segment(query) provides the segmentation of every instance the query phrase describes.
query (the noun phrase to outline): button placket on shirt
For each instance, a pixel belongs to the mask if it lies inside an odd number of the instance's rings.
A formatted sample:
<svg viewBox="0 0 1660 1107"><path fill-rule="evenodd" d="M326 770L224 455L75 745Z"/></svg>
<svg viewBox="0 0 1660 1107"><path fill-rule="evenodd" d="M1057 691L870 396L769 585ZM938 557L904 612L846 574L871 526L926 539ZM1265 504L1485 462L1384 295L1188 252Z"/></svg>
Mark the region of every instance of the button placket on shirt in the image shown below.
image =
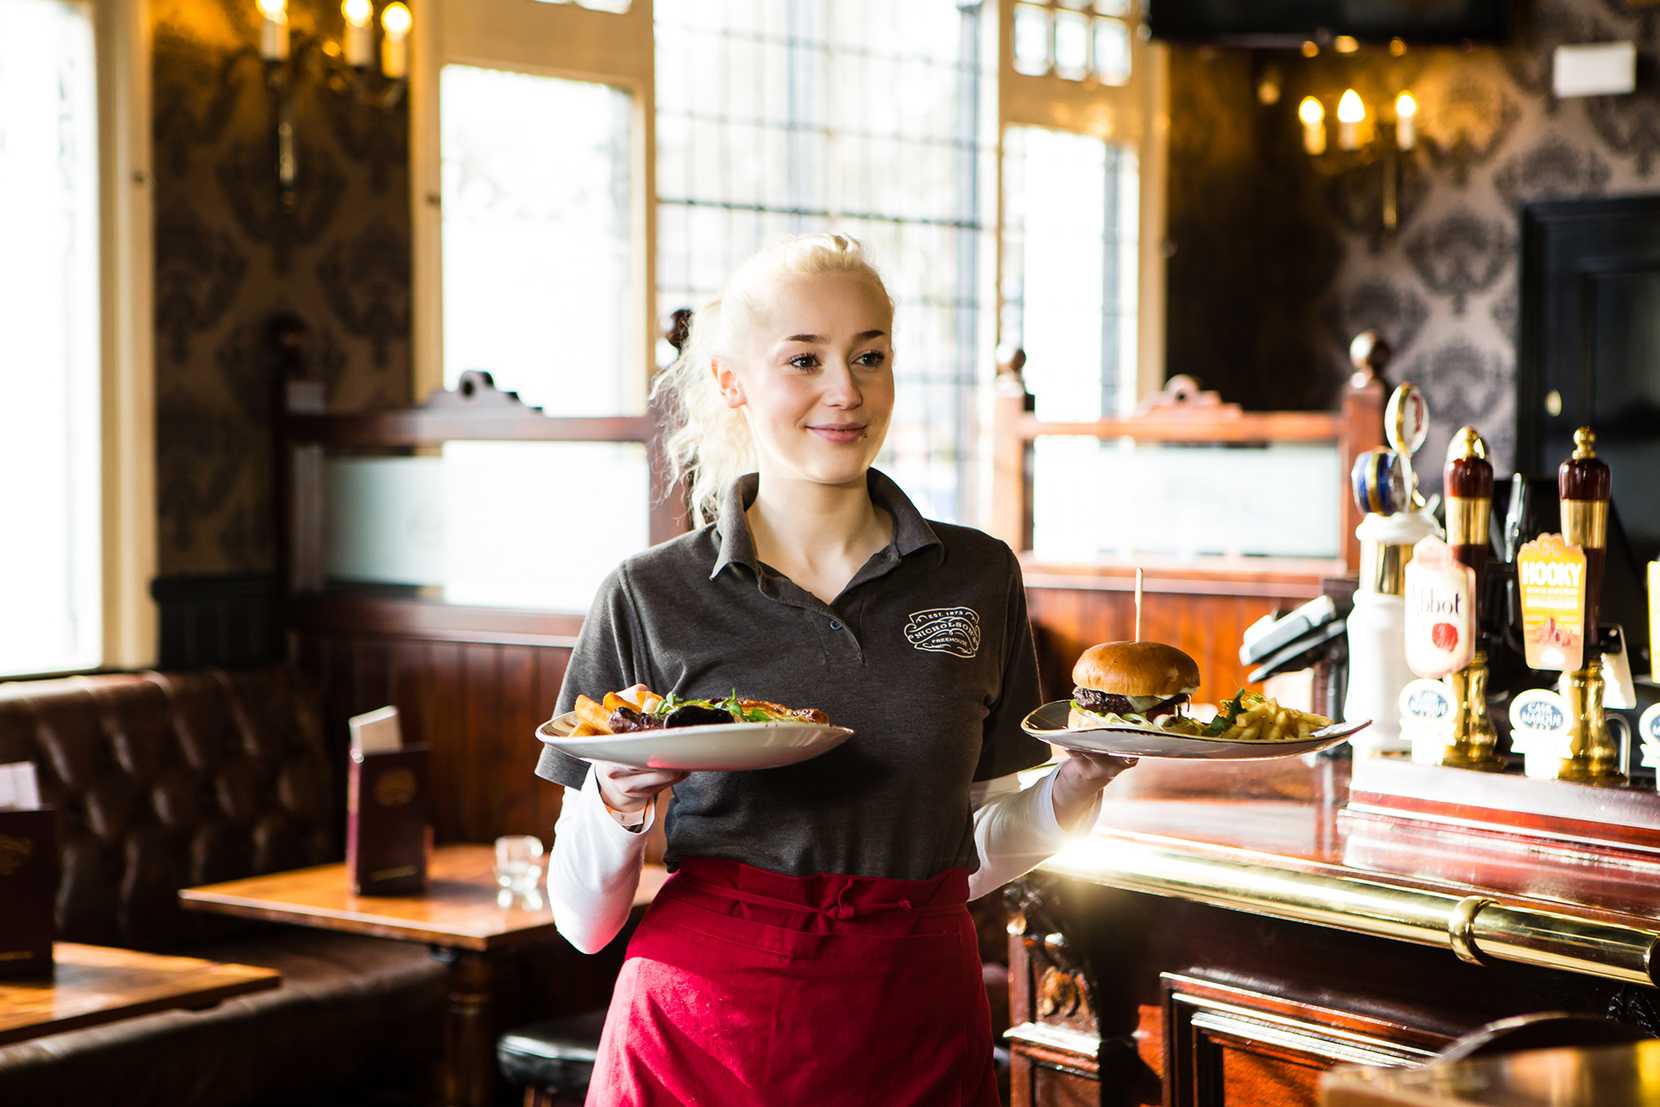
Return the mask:
<svg viewBox="0 0 1660 1107"><path fill-rule="evenodd" d="M773 601L800 609L820 630L819 635L827 661L846 654L850 649L854 660L863 662L863 650L856 634L846 621L835 609L775 572L760 569L757 574L757 585L762 594Z"/></svg>

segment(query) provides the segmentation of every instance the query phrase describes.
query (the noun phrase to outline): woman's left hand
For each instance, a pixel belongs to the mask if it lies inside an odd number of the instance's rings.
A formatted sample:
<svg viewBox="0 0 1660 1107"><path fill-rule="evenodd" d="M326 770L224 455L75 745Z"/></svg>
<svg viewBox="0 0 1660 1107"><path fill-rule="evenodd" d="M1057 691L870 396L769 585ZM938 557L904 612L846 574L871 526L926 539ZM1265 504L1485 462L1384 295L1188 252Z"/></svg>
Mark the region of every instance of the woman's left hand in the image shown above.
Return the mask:
<svg viewBox="0 0 1660 1107"><path fill-rule="evenodd" d="M1100 790L1122 773L1134 767L1137 759L1105 754L1068 750L1068 755L1058 768L1051 792L1052 803L1058 823L1068 831L1076 829L1075 824L1093 805Z"/></svg>

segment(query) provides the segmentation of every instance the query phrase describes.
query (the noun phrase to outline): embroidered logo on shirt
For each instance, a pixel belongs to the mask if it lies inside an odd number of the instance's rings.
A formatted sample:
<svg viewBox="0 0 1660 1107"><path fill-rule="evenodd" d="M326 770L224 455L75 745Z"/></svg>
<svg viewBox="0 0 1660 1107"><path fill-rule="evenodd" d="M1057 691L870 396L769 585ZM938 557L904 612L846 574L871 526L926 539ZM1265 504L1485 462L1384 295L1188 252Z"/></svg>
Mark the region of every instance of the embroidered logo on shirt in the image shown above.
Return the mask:
<svg viewBox="0 0 1660 1107"><path fill-rule="evenodd" d="M911 613L904 629L907 640L920 651L946 653L969 660L976 656L981 642L980 618L978 612L971 608L958 606L927 609Z"/></svg>

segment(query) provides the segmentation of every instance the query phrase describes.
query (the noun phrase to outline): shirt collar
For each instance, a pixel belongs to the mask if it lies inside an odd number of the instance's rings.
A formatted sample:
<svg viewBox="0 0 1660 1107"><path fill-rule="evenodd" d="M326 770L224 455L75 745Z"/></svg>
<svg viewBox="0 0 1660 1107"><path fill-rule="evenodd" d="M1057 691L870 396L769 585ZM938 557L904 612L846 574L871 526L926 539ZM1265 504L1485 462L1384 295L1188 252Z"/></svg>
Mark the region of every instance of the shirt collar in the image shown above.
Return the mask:
<svg viewBox="0 0 1660 1107"><path fill-rule="evenodd" d="M754 501L759 485L759 473L749 473L736 479L723 493L715 525L719 551L709 578L717 577L728 565L736 563L758 570L753 537L746 515L747 507ZM893 520L894 532L890 547L903 557L926 547L943 545L934 530L896 483L880 471L872 468L867 473L867 488L873 504L887 511Z"/></svg>

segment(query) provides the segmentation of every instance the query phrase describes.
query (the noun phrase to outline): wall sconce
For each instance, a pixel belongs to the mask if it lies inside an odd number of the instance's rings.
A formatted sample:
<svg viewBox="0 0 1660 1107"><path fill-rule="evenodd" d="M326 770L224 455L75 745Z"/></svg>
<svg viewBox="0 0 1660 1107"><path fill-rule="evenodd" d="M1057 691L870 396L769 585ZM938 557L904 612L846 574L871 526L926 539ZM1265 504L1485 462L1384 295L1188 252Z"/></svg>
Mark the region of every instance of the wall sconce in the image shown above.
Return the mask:
<svg viewBox="0 0 1660 1107"><path fill-rule="evenodd" d="M284 209L292 211L298 170L293 123L293 95L309 64L332 93L351 96L357 103L388 111L401 101L407 89L408 39L413 22L409 8L398 0L386 4L380 14L381 37L379 66L374 65L374 0L341 0L342 34L338 40L325 39L322 34L290 36L286 0L255 0L261 19L259 54L265 64L267 85L274 97L276 164L278 183Z"/></svg>
<svg viewBox="0 0 1660 1107"><path fill-rule="evenodd" d="M1412 150L1416 142L1417 101L1409 90L1401 90L1393 100L1393 119L1382 120L1355 89L1346 87L1338 98L1334 109L1338 127L1334 151L1329 142L1326 107L1318 97L1305 96L1297 106L1303 149L1320 172L1332 175L1375 169L1382 175L1380 224L1386 232L1395 232L1399 223L1399 202L1404 160L1401 155Z"/></svg>

